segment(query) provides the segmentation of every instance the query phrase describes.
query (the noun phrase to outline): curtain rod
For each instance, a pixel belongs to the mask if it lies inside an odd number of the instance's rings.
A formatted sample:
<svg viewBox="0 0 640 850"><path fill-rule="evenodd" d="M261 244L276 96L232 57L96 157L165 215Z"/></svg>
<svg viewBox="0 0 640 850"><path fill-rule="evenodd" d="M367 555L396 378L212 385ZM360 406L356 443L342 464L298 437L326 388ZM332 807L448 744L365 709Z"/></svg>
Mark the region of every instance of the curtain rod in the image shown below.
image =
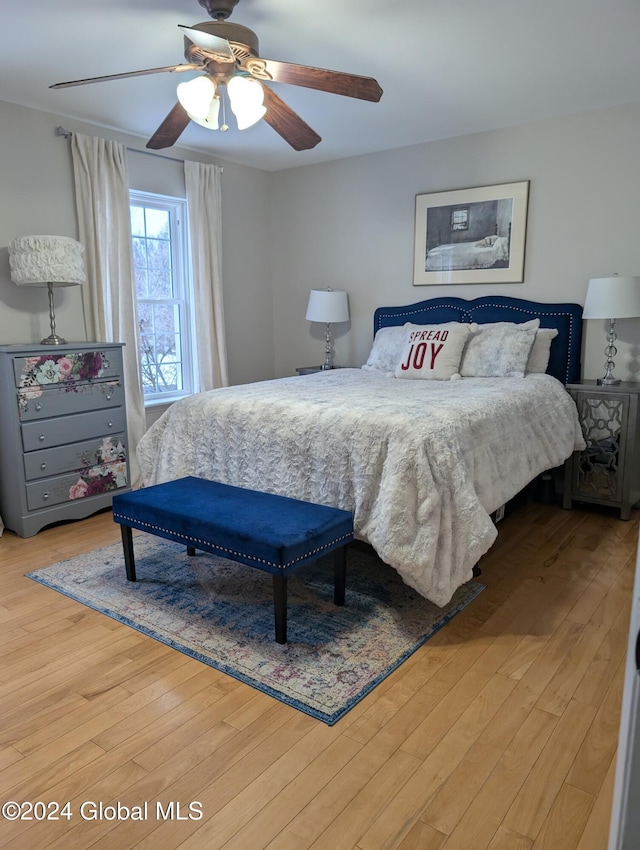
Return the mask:
<svg viewBox="0 0 640 850"><path fill-rule="evenodd" d="M132 152L139 153L152 156L166 159L170 161L184 163L185 160L177 157L173 157L163 154L157 153L153 151L149 150L138 149L126 146L126 150ZM68 140L72 136L72 132L67 130L63 126L58 126L56 129L56 136L61 136Z"/></svg>

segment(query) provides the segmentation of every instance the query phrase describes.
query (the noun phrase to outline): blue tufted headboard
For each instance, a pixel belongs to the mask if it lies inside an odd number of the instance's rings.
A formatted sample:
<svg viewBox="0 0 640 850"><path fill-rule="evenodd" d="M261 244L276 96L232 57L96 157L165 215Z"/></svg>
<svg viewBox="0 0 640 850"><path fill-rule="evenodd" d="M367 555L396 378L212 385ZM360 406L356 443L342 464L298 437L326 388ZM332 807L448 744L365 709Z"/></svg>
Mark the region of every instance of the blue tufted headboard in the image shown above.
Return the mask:
<svg viewBox="0 0 640 850"><path fill-rule="evenodd" d="M486 296L468 300L452 296L431 299L404 306L377 308L374 314L374 334L382 327L403 325L406 321L417 324L437 324L451 321L484 323L502 321L521 323L536 318L540 318L540 327L559 329L558 336L552 341L549 364L547 372L565 384L580 381L581 375L582 305L570 303L541 303L505 296Z"/></svg>

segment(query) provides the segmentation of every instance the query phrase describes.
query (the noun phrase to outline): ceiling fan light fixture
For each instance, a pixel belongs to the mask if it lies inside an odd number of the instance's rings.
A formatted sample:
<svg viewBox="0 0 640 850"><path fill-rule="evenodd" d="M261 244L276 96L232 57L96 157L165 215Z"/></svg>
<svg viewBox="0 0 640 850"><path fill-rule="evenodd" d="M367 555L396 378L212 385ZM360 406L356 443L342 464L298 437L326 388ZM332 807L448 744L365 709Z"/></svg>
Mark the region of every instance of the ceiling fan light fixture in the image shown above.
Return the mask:
<svg viewBox="0 0 640 850"><path fill-rule="evenodd" d="M227 82L227 90L231 107L236 119L239 130L247 129L259 121L266 113L266 109L263 104L264 94L262 86L254 79L241 76L234 76Z"/></svg>
<svg viewBox="0 0 640 850"><path fill-rule="evenodd" d="M187 113L190 119L201 126L211 130L219 130L219 122L220 100L217 94L212 100L207 115L203 118L196 117L188 112Z"/></svg>
<svg viewBox="0 0 640 850"><path fill-rule="evenodd" d="M180 103L191 119L199 123L206 122L209 116L214 103L219 103L215 97L216 93L216 87L214 81L208 75L203 75L186 82L180 83L177 87L177 96ZM217 129L217 107L215 113L216 127L213 129ZM203 126L212 126L209 122Z"/></svg>

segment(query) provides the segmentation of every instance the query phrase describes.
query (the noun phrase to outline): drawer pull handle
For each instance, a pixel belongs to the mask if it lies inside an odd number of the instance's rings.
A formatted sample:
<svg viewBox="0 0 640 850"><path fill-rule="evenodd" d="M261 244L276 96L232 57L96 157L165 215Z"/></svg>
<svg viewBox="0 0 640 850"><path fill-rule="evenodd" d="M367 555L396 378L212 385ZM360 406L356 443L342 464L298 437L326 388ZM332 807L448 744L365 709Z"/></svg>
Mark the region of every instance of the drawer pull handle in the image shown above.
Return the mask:
<svg viewBox="0 0 640 850"><path fill-rule="evenodd" d="M42 404L38 402L37 404L36 402L35 409L36 411L40 411L42 408Z"/></svg>
<svg viewBox="0 0 640 850"><path fill-rule="evenodd" d="M49 497L50 493L48 492L44 492L42 497L45 502Z"/></svg>
<svg viewBox="0 0 640 850"><path fill-rule="evenodd" d="M40 466L40 467L42 470L46 469L47 465L46 461L43 461Z"/></svg>
<svg viewBox="0 0 640 850"><path fill-rule="evenodd" d="M111 400L112 397L111 394L106 394L106 396L105 396L107 401Z"/></svg>
<svg viewBox="0 0 640 850"><path fill-rule="evenodd" d="M112 428L113 426L113 421L109 420L107 423L109 428Z"/></svg>
<svg viewBox="0 0 640 850"><path fill-rule="evenodd" d="M43 433L42 432L39 436L39 441L42 442L46 439L46 435Z"/></svg>

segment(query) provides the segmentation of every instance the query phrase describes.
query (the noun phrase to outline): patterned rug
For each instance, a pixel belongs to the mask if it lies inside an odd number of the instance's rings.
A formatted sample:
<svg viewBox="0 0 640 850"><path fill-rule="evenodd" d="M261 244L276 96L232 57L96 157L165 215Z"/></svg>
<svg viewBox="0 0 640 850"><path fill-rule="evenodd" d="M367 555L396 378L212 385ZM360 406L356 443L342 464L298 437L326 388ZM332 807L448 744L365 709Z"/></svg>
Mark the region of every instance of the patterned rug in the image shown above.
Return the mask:
<svg viewBox="0 0 640 850"><path fill-rule="evenodd" d="M126 581L121 545L114 545L26 574L31 578L266 693L332 726L485 588L474 581L459 589L449 605L440 609L403 584L397 573L367 552L352 548L348 549L346 603L343 608L333 605L333 562L332 555L302 569L288 581L288 644L275 643L271 575L200 551L195 557L187 557L185 547L144 534L135 537L137 583Z"/></svg>

